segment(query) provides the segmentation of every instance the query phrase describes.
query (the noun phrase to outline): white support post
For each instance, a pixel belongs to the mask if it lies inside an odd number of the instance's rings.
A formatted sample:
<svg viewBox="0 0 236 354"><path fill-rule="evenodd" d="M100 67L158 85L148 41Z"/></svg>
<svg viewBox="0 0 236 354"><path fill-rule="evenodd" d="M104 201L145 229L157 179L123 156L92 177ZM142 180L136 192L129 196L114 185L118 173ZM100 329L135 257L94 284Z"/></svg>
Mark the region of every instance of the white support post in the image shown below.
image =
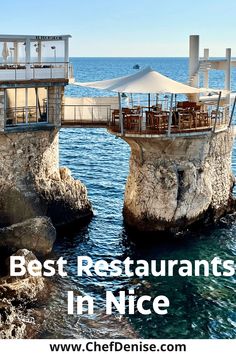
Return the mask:
<svg viewBox="0 0 236 354"><path fill-rule="evenodd" d="M18 42L14 42L14 62L15 64L18 63Z"/></svg>
<svg viewBox="0 0 236 354"><path fill-rule="evenodd" d="M227 48L226 51L226 61L227 65L226 63L225 76L225 89L229 91L230 91L231 87L231 48Z"/></svg>
<svg viewBox="0 0 236 354"><path fill-rule="evenodd" d="M65 71L65 78L70 78L69 63L69 38L66 38L64 41L64 56L65 68L64 73Z"/></svg>
<svg viewBox="0 0 236 354"><path fill-rule="evenodd" d="M25 88L25 105L26 119L26 124L28 124L28 88Z"/></svg>
<svg viewBox="0 0 236 354"><path fill-rule="evenodd" d="M25 49L26 57L25 55L26 60L26 64L30 62L30 40L28 37L25 42Z"/></svg>
<svg viewBox="0 0 236 354"><path fill-rule="evenodd" d="M199 60L199 35L191 35L189 41L189 75L190 85L194 87L198 87L198 80Z"/></svg>
<svg viewBox="0 0 236 354"><path fill-rule="evenodd" d="M7 89L4 89L4 129L6 125L7 115L7 106L8 104L7 99L8 101Z"/></svg>
<svg viewBox="0 0 236 354"><path fill-rule="evenodd" d="M42 42L40 41L38 41L38 62L41 63L42 61Z"/></svg>
<svg viewBox="0 0 236 354"><path fill-rule="evenodd" d="M64 47L65 45L64 50L64 60L67 64L69 61L69 38L66 38L64 41Z"/></svg>
<svg viewBox="0 0 236 354"><path fill-rule="evenodd" d="M14 109L15 107L14 114L14 120L17 125L17 107L18 109L17 102L17 93L18 91L17 90L19 89L15 88L15 105Z"/></svg>
<svg viewBox="0 0 236 354"><path fill-rule="evenodd" d="M118 95L119 103L119 116L120 130L122 136L124 133L123 117L122 109L121 100L121 94L119 91Z"/></svg>
<svg viewBox="0 0 236 354"><path fill-rule="evenodd" d="M230 92L228 94L227 92L226 101L229 106L230 104L230 99L231 81L231 48L227 48L226 51L226 60L225 77L225 89Z"/></svg>
<svg viewBox="0 0 236 354"><path fill-rule="evenodd" d="M199 35L191 35L189 39L189 82L190 86L197 87L199 86L199 72L198 74L199 68ZM196 102L198 101L199 94L194 94L192 95L191 96L191 100L192 100Z"/></svg>
<svg viewBox="0 0 236 354"><path fill-rule="evenodd" d="M171 132L172 119L173 105L173 96L175 95L171 94L170 109L168 120L168 130L167 134L169 138L171 134Z"/></svg>
<svg viewBox="0 0 236 354"><path fill-rule="evenodd" d="M204 76L203 87L205 88L209 88L209 75L207 66L207 62L209 59L209 50L210 49L206 48L204 50L204 59L206 62L206 66L204 72Z"/></svg>
<svg viewBox="0 0 236 354"><path fill-rule="evenodd" d="M46 107L46 122L48 123L50 118L49 115L49 88L46 88L47 92Z"/></svg>
<svg viewBox="0 0 236 354"><path fill-rule="evenodd" d="M30 40L31 39L27 38L25 44L26 61L26 79L30 79Z"/></svg>

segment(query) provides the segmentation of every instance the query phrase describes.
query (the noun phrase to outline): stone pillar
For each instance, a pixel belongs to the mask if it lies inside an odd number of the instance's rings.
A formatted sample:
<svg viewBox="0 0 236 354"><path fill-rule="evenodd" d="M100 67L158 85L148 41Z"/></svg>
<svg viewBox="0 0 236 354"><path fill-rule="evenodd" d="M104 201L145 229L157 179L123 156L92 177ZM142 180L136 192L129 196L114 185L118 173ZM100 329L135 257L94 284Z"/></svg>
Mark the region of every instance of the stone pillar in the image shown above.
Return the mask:
<svg viewBox="0 0 236 354"><path fill-rule="evenodd" d="M0 89L0 131L4 131L5 123L4 105L4 90L2 89Z"/></svg>
<svg viewBox="0 0 236 354"><path fill-rule="evenodd" d="M63 103L64 99L64 87L62 86L54 86L48 88L48 119L49 123L53 124L54 126L59 127L61 126L61 120L63 119L64 113Z"/></svg>
<svg viewBox="0 0 236 354"><path fill-rule="evenodd" d="M130 170L126 186L124 206L124 217L127 224L141 231L174 231L183 229L201 219L210 219L214 220L230 210L233 204L232 189L234 184L234 180L231 170L231 155L233 140L233 132L229 131L219 132L214 135L210 133L194 137L158 138L123 138L131 147Z"/></svg>

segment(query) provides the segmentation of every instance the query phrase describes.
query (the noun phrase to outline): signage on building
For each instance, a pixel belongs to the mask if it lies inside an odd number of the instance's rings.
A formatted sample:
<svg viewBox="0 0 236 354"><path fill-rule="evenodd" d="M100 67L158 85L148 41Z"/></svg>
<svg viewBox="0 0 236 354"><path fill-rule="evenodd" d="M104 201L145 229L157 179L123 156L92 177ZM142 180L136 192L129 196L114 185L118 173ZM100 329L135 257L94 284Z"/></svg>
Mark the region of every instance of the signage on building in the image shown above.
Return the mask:
<svg viewBox="0 0 236 354"><path fill-rule="evenodd" d="M36 40L61 40L63 39L62 36L36 36Z"/></svg>

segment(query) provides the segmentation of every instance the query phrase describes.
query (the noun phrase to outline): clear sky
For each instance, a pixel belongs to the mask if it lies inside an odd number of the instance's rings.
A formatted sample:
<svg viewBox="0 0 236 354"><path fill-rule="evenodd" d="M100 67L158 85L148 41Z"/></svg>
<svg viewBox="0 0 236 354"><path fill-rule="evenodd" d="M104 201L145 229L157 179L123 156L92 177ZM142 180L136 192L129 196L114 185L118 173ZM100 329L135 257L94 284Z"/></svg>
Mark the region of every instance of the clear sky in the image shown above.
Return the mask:
<svg viewBox="0 0 236 354"><path fill-rule="evenodd" d="M0 8L1 13L0 30L1 34L37 34L41 35L72 34L70 49L71 56L177 56L188 56L188 35L193 34L200 34L200 48L209 47L211 56L224 56L226 47L231 47L233 56L236 56L236 0L230 0L133 0L31 0L2 0Z"/></svg>

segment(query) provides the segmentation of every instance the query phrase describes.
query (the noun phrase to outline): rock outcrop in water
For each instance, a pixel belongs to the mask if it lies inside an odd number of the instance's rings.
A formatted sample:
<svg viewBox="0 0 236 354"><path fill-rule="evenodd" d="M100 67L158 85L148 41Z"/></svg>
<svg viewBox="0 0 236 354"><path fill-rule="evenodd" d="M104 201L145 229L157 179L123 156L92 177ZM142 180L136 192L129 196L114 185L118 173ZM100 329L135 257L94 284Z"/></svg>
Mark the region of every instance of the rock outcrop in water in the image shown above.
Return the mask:
<svg viewBox="0 0 236 354"><path fill-rule="evenodd" d="M69 169L65 167L62 167L56 171L48 178L42 177L43 176L35 178L37 192L41 200L46 207L46 213L52 220L54 224L58 226L76 221L86 217L91 216L92 212L91 205L87 196L87 189L80 181L73 178Z"/></svg>
<svg viewBox="0 0 236 354"><path fill-rule="evenodd" d="M0 161L1 172L0 177L0 224L5 225L9 225L21 222L27 219L39 216L49 216L55 225L61 225L73 222L92 215L92 208L87 196L87 191L85 186L79 181L74 180L68 169L64 168L59 169L58 134L58 129L50 129L31 131L30 130L18 133L0 134L0 144L1 148Z"/></svg>
<svg viewBox="0 0 236 354"><path fill-rule="evenodd" d="M45 282L43 278L39 276L35 277L31 276L28 272L23 277L13 277L7 276L0 279L0 339L25 338L27 329L27 323L34 323L35 319L29 314L29 309L33 306L33 302L36 301L37 297L44 288ZM15 255L20 256L24 256L26 261L26 266L29 261L37 259L36 258L33 253L25 249L23 249L16 252Z"/></svg>
<svg viewBox="0 0 236 354"><path fill-rule="evenodd" d="M165 138L125 138L131 147L130 171L126 187L124 207L124 216L127 224L141 231L150 231L167 230L174 231L183 229L200 220L207 221L216 220L227 212L235 210L235 204L232 194L234 179L231 169L231 156L233 140L233 133L229 130L213 135L209 134L187 137Z"/></svg>
<svg viewBox="0 0 236 354"><path fill-rule="evenodd" d="M49 217L38 217L36 218L32 218L22 222L4 228L0 228L0 247L5 248L12 253L17 251L18 249L25 248L38 254L45 255L51 252L54 243L56 239L56 231Z"/></svg>

